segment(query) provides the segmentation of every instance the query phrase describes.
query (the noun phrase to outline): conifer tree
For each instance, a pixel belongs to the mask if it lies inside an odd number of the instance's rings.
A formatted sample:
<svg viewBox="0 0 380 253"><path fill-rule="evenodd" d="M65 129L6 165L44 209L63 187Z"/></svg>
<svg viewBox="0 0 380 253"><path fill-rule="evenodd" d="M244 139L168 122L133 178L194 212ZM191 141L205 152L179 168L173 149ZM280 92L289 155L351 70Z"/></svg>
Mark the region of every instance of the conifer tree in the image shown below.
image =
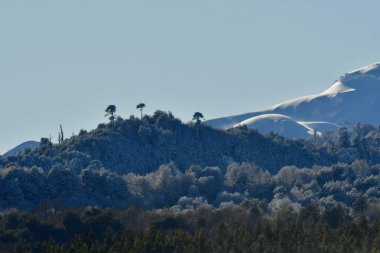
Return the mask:
<svg viewBox="0 0 380 253"><path fill-rule="evenodd" d="M136 107L136 109L139 109L141 114L141 120L143 116L143 107L144 109L146 105L143 103L139 103Z"/></svg>
<svg viewBox="0 0 380 253"><path fill-rule="evenodd" d="M116 117L115 112L116 114L116 106L114 105L109 105L106 109L105 111L106 113L105 117L109 117L110 122L113 123L115 121Z"/></svg>
<svg viewBox="0 0 380 253"><path fill-rule="evenodd" d="M195 112L193 116L193 120L197 129L197 137L199 140L199 126L204 118L203 114L199 112Z"/></svg>

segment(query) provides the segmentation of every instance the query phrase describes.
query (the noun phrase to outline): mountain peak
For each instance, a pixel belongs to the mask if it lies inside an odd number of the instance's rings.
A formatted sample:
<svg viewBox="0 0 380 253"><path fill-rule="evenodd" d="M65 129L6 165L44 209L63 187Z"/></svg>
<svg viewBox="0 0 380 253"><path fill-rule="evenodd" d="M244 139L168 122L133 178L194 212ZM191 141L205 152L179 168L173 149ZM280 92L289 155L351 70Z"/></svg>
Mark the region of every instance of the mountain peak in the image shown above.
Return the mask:
<svg viewBox="0 0 380 253"><path fill-rule="evenodd" d="M374 63L366 66L367 67L360 68L360 69L349 72L349 74L355 73L360 72L358 73L365 74L370 73L375 71L376 72L378 73L375 75L379 75L380 73L379 74L380 68L380 62L376 62L378 63Z"/></svg>
<svg viewBox="0 0 380 253"><path fill-rule="evenodd" d="M343 83L351 83L351 82L356 80L371 79L380 80L380 62L372 64L371 64L365 67L349 72L340 77L339 81Z"/></svg>
<svg viewBox="0 0 380 253"><path fill-rule="evenodd" d="M283 134L288 137L299 136L304 136L305 132L309 135L323 129L335 129L347 122L354 124L361 122L376 125L380 125L380 113L378 109L380 106L380 61L365 67L345 74L328 89L319 94L301 97L289 100L261 111L254 112L207 121L206 124L218 128L229 128L238 125L245 125L251 128L256 128L262 132L273 131L277 133ZM299 134L294 131L288 131L288 126L302 134ZM277 115L281 115L281 121ZM316 125L315 122L321 122ZM301 124L304 128L300 127Z"/></svg>

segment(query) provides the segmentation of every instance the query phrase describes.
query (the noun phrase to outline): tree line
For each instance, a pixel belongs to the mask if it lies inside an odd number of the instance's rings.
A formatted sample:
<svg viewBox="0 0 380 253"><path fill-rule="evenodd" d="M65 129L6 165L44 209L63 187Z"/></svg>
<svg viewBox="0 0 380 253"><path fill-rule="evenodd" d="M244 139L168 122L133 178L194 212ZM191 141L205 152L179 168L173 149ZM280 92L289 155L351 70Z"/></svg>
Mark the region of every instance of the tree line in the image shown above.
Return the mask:
<svg viewBox="0 0 380 253"><path fill-rule="evenodd" d="M344 213L339 206L332 207L320 212L316 206L309 205L301 209L299 213L290 215L288 209L273 217L260 213L254 203L248 202L241 206L233 208L225 208L216 210L202 209L174 216L171 212L150 212L141 210L137 205L124 210L91 208L77 209L67 209L63 212L55 212L41 209L33 213L27 213L16 211L10 211L2 215L0 219L0 248L6 251L29 253L69 253L73 252L94 253L129 252L133 253L150 252L253 252L306 252L325 253L368 252L380 252L380 220L369 220L360 215L353 218Z"/></svg>
<svg viewBox="0 0 380 253"><path fill-rule="evenodd" d="M110 122L112 123L115 121L116 117L116 111L117 109L115 105L109 105L105 110L106 114L105 117L109 117ZM199 112L195 112L192 119L195 123L195 125L199 125L204 118L203 114ZM139 103L136 107L136 109L140 110L140 117L142 120L143 116L143 110L146 106L145 103ZM62 133L62 128L60 125L61 131Z"/></svg>

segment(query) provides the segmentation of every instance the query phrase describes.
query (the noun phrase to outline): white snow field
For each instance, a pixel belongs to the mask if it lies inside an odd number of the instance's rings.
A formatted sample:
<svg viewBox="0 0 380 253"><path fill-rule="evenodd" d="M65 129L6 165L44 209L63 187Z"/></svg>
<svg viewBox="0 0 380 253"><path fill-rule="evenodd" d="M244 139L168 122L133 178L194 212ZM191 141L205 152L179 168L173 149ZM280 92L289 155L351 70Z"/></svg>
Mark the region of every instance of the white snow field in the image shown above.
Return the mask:
<svg viewBox="0 0 380 253"><path fill-rule="evenodd" d="M347 73L341 77L328 89L320 94L301 97L284 102L273 106L265 110L249 113L210 120L204 123L213 127L225 129L240 125L246 125L250 128L256 128L263 133L274 132L292 138L304 137L312 135L316 132L320 135L323 131L336 129L346 123L355 124L359 122L380 125L380 63L376 63L355 71Z"/></svg>

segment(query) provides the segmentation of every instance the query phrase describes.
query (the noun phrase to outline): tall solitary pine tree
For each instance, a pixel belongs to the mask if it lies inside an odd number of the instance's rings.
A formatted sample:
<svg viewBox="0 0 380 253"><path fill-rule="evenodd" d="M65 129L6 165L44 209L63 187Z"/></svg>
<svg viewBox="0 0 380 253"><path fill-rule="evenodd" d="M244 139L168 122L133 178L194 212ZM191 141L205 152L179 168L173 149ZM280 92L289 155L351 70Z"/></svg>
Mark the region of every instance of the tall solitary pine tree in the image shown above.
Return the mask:
<svg viewBox="0 0 380 253"><path fill-rule="evenodd" d="M105 117L109 117L110 122L113 123L115 121L116 117L115 112L116 114L116 106L114 105L109 105L106 109L105 111L106 113Z"/></svg>

